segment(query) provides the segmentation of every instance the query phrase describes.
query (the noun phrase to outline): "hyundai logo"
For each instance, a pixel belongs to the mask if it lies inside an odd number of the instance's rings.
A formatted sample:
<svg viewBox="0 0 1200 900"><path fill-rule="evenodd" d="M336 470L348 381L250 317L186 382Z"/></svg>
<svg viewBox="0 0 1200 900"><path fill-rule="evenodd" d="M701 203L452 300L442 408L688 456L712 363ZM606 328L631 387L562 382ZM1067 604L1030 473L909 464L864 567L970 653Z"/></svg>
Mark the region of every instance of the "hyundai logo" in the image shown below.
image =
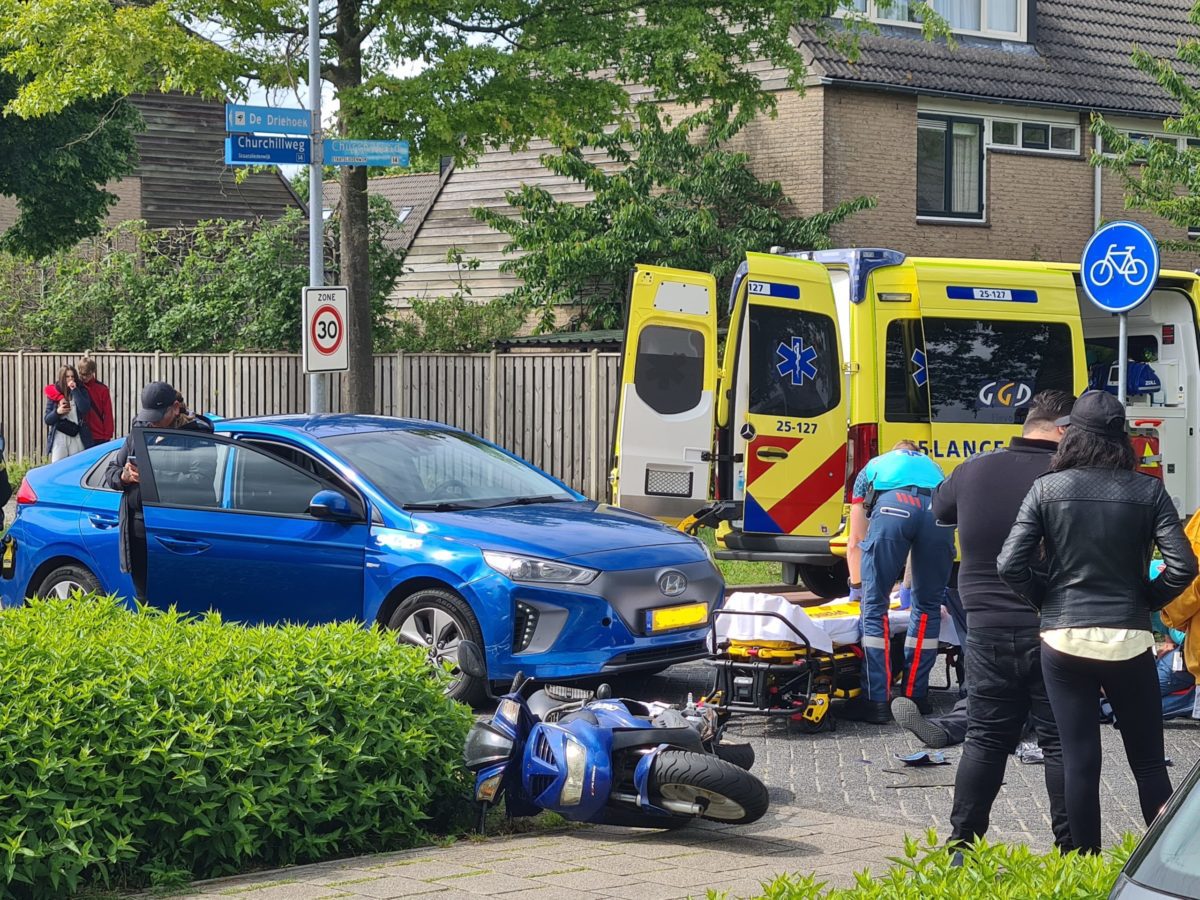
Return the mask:
<svg viewBox="0 0 1200 900"><path fill-rule="evenodd" d="M667 570L661 574L658 580L658 584L663 594L668 597L673 597L681 595L687 589L687 580L684 574L675 570Z"/></svg>

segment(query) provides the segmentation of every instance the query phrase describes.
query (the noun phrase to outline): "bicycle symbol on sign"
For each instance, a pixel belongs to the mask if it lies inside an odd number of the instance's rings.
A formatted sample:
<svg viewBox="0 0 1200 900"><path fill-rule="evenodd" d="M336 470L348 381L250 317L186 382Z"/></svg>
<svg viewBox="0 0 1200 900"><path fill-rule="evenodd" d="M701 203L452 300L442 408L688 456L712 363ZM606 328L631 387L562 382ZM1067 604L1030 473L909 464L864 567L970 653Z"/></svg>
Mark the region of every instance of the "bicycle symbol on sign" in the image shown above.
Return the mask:
<svg viewBox="0 0 1200 900"><path fill-rule="evenodd" d="M1093 284L1099 287L1106 285L1117 275L1121 275L1132 288L1145 282L1149 274L1149 268L1146 262L1134 256L1134 246L1128 244L1123 251L1116 251L1116 243L1109 245L1105 256L1093 263L1088 273Z"/></svg>

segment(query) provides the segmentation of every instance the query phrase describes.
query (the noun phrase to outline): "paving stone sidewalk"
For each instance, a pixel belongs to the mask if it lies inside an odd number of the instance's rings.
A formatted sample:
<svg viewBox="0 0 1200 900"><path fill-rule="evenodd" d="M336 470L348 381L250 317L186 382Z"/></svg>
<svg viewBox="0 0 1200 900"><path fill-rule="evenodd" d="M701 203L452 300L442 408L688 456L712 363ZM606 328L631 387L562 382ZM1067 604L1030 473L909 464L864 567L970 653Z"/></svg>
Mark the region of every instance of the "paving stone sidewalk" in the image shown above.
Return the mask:
<svg viewBox="0 0 1200 900"><path fill-rule="evenodd" d="M815 873L834 887L853 884L853 873L865 869L880 873L891 865L886 858L903 854L904 826L830 813L815 813L784 806L751 826L722 826L704 822L671 832L595 827L457 843L451 846L364 857L199 883L178 897L205 900L222 896L259 900L322 900L326 898L427 898L431 900L463 900L492 894L511 900L560 900L565 897L658 900L705 896L709 889L726 892L731 897L757 897L763 883L789 872Z"/></svg>

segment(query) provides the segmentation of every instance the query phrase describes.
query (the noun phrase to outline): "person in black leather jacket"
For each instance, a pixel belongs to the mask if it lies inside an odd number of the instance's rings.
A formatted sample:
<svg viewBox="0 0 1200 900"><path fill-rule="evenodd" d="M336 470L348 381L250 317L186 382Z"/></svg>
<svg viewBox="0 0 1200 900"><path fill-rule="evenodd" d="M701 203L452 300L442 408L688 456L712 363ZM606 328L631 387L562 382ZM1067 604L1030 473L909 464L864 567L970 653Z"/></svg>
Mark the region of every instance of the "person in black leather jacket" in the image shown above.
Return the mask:
<svg viewBox="0 0 1200 900"><path fill-rule="evenodd" d="M1096 703L1102 690L1120 722L1127 759L1137 783L1143 816L1148 825L1172 793L1166 767L1151 615L1184 590L1197 575L1197 561L1162 480L1136 472L1136 458L1126 430L1124 408L1113 395L1096 390L1083 395L1060 424L1069 425L1047 475L1038 478L1027 495L997 561L1000 576L1016 593L1041 610L1042 666L1046 689L1061 736L1067 811L1073 845L1082 852L1099 852L1101 841L1099 789L1102 752ZM1155 545L1166 567L1151 581L1149 567Z"/></svg>

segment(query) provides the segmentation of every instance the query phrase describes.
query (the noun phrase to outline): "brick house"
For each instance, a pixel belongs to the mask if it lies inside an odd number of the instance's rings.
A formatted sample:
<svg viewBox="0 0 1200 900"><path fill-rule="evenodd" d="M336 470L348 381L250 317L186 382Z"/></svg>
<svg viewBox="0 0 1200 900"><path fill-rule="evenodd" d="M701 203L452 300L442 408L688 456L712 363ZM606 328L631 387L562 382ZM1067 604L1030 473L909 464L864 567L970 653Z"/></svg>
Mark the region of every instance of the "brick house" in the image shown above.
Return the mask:
<svg viewBox="0 0 1200 900"><path fill-rule="evenodd" d="M224 165L225 116L223 104L176 92L137 96L128 98L141 114L146 128L135 136L139 159L134 173L108 185L108 190L117 196L117 202L110 209L107 222L110 226L133 220L144 220L150 228L190 227L202 220L276 218L291 207L306 212L307 208L278 170L251 172L239 183L236 168ZM9 227L17 217L16 200L0 194L0 232Z"/></svg>
<svg viewBox="0 0 1200 900"><path fill-rule="evenodd" d="M1130 62L1134 44L1160 57L1173 58L1177 41L1198 31L1187 21L1191 0L933 0L951 27L955 45L925 40L902 0L883 10L874 0L853 0L858 10L876 23L880 33L862 36L857 60L849 60L811 28L796 34L811 64L805 92L787 89L781 74L763 66L763 83L777 95L778 116L755 121L736 138L759 178L779 180L799 214L813 214L859 194L877 197L878 208L855 215L833 231L836 245L892 247L910 254L1076 261L1096 222L1129 214L1146 223L1159 238L1187 238L1185 233L1145 213L1126 213L1120 179L1089 164L1095 141L1088 128L1091 113L1100 113L1120 129L1149 139L1187 140L1165 134L1163 120L1178 111L1171 98ZM516 281L498 270L506 239L470 217L471 206L505 207L504 192L524 182L538 182L560 196L586 201L588 192L539 166L537 145L523 152L494 151L451 175L411 243L406 274L394 295L401 306L411 297L450 293L461 280L478 300L504 294ZM444 260L451 245L482 263L476 271L460 272ZM1164 253L1164 265L1192 268L1200 257Z"/></svg>

